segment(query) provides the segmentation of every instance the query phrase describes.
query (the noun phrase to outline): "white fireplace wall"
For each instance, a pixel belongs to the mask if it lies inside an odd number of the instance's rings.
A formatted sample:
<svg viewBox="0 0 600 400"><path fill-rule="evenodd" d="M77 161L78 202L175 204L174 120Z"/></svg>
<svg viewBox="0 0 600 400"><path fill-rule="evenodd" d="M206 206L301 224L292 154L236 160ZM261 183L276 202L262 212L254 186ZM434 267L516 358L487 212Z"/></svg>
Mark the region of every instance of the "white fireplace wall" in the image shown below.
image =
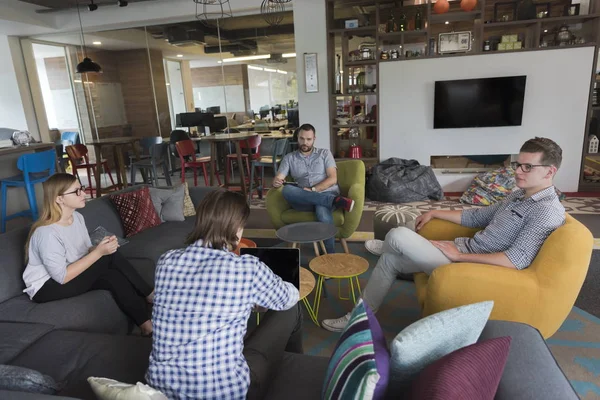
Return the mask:
<svg viewBox="0 0 600 400"><path fill-rule="evenodd" d="M577 48L526 52L504 53L437 59L428 59L380 63L380 159L384 160L393 157L418 160L422 165L429 165L431 155L517 154L523 142L536 136L548 137L556 141L563 149L563 162L554 183L562 191L577 192L579 178L590 81L593 65L594 52L593 47ZM451 129L433 129L434 95L434 82L441 80L482 78L527 75L522 125L514 127ZM445 192L465 190L474 174L443 174L436 170L436 175Z"/></svg>

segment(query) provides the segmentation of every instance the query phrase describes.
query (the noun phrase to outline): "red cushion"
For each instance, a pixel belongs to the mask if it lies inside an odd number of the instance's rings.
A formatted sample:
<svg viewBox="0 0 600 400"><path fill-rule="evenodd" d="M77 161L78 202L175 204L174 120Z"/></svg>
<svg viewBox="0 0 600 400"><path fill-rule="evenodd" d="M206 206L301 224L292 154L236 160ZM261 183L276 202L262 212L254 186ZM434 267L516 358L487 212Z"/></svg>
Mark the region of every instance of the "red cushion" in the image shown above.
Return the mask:
<svg viewBox="0 0 600 400"><path fill-rule="evenodd" d="M412 385L412 399L445 400L493 400L495 395L508 357L511 337L500 337L477 343L460 349L443 357L425 368L419 375Z"/></svg>
<svg viewBox="0 0 600 400"><path fill-rule="evenodd" d="M147 229L159 225L161 221L152 202L148 187L144 187L138 190L114 195L111 196L111 200L119 213L126 237L130 237Z"/></svg>

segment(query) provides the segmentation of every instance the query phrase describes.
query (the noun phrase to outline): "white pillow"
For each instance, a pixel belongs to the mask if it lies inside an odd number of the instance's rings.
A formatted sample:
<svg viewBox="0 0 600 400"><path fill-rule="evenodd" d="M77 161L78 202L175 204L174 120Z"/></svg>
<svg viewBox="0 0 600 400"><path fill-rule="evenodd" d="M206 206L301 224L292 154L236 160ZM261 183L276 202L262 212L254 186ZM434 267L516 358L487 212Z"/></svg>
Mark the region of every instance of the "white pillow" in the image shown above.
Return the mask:
<svg viewBox="0 0 600 400"><path fill-rule="evenodd" d="M478 339L487 322L493 307L494 301L484 301L447 310L426 317L410 325L400 332L391 343L390 378L388 389L388 393L402 393L418 374L427 366L446 355L466 346L474 344Z"/></svg>
<svg viewBox="0 0 600 400"><path fill-rule="evenodd" d="M168 398L161 392L139 382L135 385L122 383L112 379L96 377L88 377L88 381L94 393L99 400L168 400Z"/></svg>

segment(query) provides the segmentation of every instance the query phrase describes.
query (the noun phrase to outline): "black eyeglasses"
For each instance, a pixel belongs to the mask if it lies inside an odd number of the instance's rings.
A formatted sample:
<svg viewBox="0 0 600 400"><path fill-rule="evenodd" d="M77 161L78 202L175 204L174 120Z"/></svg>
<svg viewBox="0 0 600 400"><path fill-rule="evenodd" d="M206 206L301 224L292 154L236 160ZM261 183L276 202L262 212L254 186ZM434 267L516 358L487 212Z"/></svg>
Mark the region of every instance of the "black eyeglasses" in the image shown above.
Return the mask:
<svg viewBox="0 0 600 400"><path fill-rule="evenodd" d="M81 186L81 187L73 191L64 193L62 195L77 194L75 195L79 196L82 194L80 193L85 193L86 186Z"/></svg>
<svg viewBox="0 0 600 400"><path fill-rule="evenodd" d="M550 167L553 165L535 165L527 163L511 162L511 166L516 172L519 166L524 173L530 173L533 168L538 167Z"/></svg>

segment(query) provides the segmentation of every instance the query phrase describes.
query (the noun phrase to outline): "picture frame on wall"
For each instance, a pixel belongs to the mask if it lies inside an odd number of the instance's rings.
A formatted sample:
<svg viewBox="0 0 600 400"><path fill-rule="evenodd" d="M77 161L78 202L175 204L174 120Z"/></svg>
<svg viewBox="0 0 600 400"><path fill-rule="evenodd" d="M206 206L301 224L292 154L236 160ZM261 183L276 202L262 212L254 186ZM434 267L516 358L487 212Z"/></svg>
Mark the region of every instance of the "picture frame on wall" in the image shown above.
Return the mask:
<svg viewBox="0 0 600 400"><path fill-rule="evenodd" d="M316 93L319 91L318 78L318 64L317 53L304 53L305 80L305 93Z"/></svg>
<svg viewBox="0 0 600 400"><path fill-rule="evenodd" d="M441 54L452 53L467 52L471 50L472 38L472 34L469 30L464 32L460 32L444 33L439 34L439 38L438 53Z"/></svg>

